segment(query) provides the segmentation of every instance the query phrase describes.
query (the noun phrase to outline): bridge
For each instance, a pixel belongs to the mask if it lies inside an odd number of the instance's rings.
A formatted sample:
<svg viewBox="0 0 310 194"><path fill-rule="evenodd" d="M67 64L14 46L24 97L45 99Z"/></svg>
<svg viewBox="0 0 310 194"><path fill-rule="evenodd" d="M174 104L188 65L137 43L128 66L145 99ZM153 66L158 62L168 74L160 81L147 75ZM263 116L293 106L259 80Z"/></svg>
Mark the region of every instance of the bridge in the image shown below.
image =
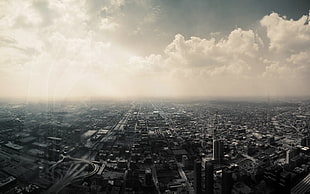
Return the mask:
<svg viewBox="0 0 310 194"><path fill-rule="evenodd" d="M80 181L88 177L90 177L96 174L99 169L99 166L91 161L84 159L79 158L75 158L68 156L61 155L61 159L49 168L52 179L54 180L54 184L45 192L51 194L58 193L64 188L68 185L74 182Z"/></svg>

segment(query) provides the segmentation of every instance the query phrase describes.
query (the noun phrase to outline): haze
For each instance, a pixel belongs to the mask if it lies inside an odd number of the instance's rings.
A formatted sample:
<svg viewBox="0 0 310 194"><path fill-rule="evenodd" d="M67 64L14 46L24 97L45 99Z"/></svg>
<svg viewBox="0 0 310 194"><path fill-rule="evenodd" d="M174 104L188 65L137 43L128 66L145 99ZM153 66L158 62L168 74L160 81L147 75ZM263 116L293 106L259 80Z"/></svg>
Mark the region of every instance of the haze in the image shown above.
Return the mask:
<svg viewBox="0 0 310 194"><path fill-rule="evenodd" d="M86 1L60 0L40 1L9 0L0 2L0 97L24 97L57 98L64 99L74 97L141 97L222 96L310 96L310 50L309 1L269 1L241 0L231 1L199 0L195 1L171 0L96 0Z"/></svg>

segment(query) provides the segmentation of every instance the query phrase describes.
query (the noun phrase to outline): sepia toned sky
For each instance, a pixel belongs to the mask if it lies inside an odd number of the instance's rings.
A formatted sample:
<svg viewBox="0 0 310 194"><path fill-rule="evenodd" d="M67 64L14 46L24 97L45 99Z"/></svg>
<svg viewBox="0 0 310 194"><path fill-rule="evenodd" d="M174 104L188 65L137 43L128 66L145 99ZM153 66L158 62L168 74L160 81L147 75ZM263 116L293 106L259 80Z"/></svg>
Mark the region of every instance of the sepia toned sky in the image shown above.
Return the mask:
<svg viewBox="0 0 310 194"><path fill-rule="evenodd" d="M264 0L260 1L249 0L110 0L1 0L0 4L0 97L23 97L58 98L63 99L73 97L176 97L205 96L310 96L310 33L309 16L310 2L306 0Z"/></svg>

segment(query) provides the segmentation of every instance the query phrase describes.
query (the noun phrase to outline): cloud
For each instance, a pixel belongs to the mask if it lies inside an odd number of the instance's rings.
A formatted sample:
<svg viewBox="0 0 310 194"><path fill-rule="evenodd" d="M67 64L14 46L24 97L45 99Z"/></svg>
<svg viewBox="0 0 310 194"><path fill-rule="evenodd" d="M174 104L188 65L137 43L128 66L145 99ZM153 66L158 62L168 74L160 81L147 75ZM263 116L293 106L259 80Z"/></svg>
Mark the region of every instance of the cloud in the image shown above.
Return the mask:
<svg viewBox="0 0 310 194"><path fill-rule="evenodd" d="M255 28L251 29L236 28L228 33L212 33L199 36L189 36L183 33L178 33L161 47L168 36L156 26L162 21L161 15L164 10L160 5L154 5L154 1L145 1L135 0L127 1L121 0L101 1L97 0L87 1L74 1L70 0L56 1L37 1L9 1L1 2L0 33L0 85L1 95L12 96L16 95L54 97L81 96L157 96L254 95L274 94L279 95L310 95L310 89L308 85L310 81L310 33L308 16L304 16L297 20L292 20L275 13L264 16L260 21L257 28L263 27L263 33L257 33ZM142 55L138 52L139 48L149 54ZM159 52L150 52L152 49Z"/></svg>
<svg viewBox="0 0 310 194"><path fill-rule="evenodd" d="M274 78L280 77L288 80L292 86L296 88L300 88L300 91L295 91L296 93L300 92L305 94L309 94L310 89L308 85L310 81L310 37L309 14L307 17L306 15L297 20L288 19L284 16L279 16L276 12L264 17L260 22L262 26L266 27L266 33L269 40L269 45L268 50L271 54L271 56L266 64L266 71L263 75L268 75Z"/></svg>
<svg viewBox="0 0 310 194"><path fill-rule="evenodd" d="M217 41L213 38L209 39L204 39L197 37L191 37L188 41L181 35L177 33L173 42L168 45L165 50L165 54L167 55L166 62L170 65L174 66L177 68L181 66L189 68L194 68L200 71L204 71L209 76L226 72L240 75L248 73L252 66L255 66L259 58L259 50L263 45L262 40L251 30L245 31L239 28L232 31L228 36Z"/></svg>
<svg viewBox="0 0 310 194"><path fill-rule="evenodd" d="M143 18L143 22L144 24L153 23L157 21L161 10L160 11L160 6L155 6L157 7L151 7L150 9L151 11Z"/></svg>
<svg viewBox="0 0 310 194"><path fill-rule="evenodd" d="M88 23L93 16L89 14L84 1L80 1L75 3L71 1L46 1L46 4L38 4L38 1L30 1L26 3L17 4L10 1L5 5L6 16L0 19L0 72L1 82L0 87L3 95L12 96L18 95L33 96L40 96L59 97L89 95L98 95L97 88L105 86L101 91L106 93L111 92L111 87L105 87L106 80L102 77L107 77L115 72L115 68L120 62L126 53L116 45L111 45L111 41L107 41L103 38L97 36L103 32L95 32L96 28L92 28ZM26 14L35 15L31 12L37 14L34 18L43 23L33 22L28 22L29 18ZM105 29L109 28L114 28L113 23L105 23ZM114 2L115 6L120 6L119 2ZM15 9L21 9L21 11L14 12ZM42 10L50 10L46 13Z"/></svg>
<svg viewBox="0 0 310 194"><path fill-rule="evenodd" d="M297 53L306 49L310 47L310 35L309 20L309 16L302 16L299 20L295 21L291 19L289 21L285 16L281 17L277 13L273 13L267 16L266 16L260 21L261 25L267 28L267 35L270 41L269 49L278 53L282 53L287 54Z"/></svg>
<svg viewBox="0 0 310 194"><path fill-rule="evenodd" d="M146 74L144 73L151 74L155 74L159 72L165 67L161 66L163 65L162 56L160 55L156 55L152 54L152 55L146 57L134 56L129 59L128 68L130 71L135 72L139 72L142 74Z"/></svg>
<svg viewBox="0 0 310 194"><path fill-rule="evenodd" d="M172 88L180 88L177 92L180 95L310 95L310 89L308 85L310 79L310 45L309 32L310 28L307 20L307 16L303 16L296 21L287 19L275 13L273 13L262 18L260 24L266 28L265 34L260 34L256 33L252 30L243 30L240 28L233 30L229 35L218 40L214 38L207 39L198 37L191 37L187 40L182 34L177 34L172 42L168 44L164 51L164 55L158 57L161 61L165 73L160 73L160 76L168 77ZM143 57L143 66L147 67L154 66L153 58L148 57ZM268 42L264 43L261 36L266 36ZM142 64L138 60L137 64Z"/></svg>
<svg viewBox="0 0 310 194"><path fill-rule="evenodd" d="M106 18L102 18L101 21L99 28L105 30L112 30L112 31L116 29L119 25L116 23L112 21L110 20L112 19Z"/></svg>

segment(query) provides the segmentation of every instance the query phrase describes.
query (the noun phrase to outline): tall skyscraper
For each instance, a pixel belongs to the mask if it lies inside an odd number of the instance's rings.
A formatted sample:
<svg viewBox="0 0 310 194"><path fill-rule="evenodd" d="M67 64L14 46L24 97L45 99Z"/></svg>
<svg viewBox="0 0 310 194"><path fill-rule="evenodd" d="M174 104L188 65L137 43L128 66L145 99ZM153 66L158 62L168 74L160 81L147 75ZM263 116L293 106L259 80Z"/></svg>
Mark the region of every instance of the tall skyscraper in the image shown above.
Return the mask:
<svg viewBox="0 0 310 194"><path fill-rule="evenodd" d="M224 157L224 145L222 140L213 140L213 160L220 161L222 161Z"/></svg>
<svg viewBox="0 0 310 194"><path fill-rule="evenodd" d="M194 186L195 192L196 194L200 194L202 193L201 188L201 162L200 160L196 160L194 164Z"/></svg>
<svg viewBox="0 0 310 194"><path fill-rule="evenodd" d="M231 170L227 169L223 169L222 176L222 194L231 194L233 183L232 174Z"/></svg>
<svg viewBox="0 0 310 194"><path fill-rule="evenodd" d="M205 165L205 180L206 194L213 194L214 190L214 176L213 178L214 167L212 163L210 162L206 162Z"/></svg>
<svg viewBox="0 0 310 194"><path fill-rule="evenodd" d="M152 176L151 169L146 169L145 172L145 185L147 186L151 186L152 184Z"/></svg>

